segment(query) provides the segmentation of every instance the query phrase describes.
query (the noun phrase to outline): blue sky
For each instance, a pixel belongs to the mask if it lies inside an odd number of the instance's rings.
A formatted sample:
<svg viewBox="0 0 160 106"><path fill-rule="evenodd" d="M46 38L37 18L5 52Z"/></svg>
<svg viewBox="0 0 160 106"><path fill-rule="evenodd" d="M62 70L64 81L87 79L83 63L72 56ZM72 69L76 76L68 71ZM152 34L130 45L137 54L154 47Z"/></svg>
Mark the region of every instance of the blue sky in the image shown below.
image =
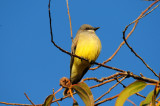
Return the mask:
<svg viewBox="0 0 160 106"><path fill-rule="evenodd" d="M47 96L52 93L52 89L58 90L60 88L59 81L62 77L69 77L70 73L69 65L70 63L70 56L59 51L50 41L50 34L48 12L48 0L37 0L39 1L31 0L1 0L0 3L0 76L0 101L11 103L16 103L29 104L29 102L24 95L24 91L35 104L42 104ZM138 17L142 11L148 7L152 2L140 0L103 0L99 1L93 0L81 0L79 1L73 0L69 2L71 18L72 22L73 36L75 36L77 31L82 24L89 24L96 27L100 27L100 29L96 32L102 43L102 50L97 62L102 62L110 57L114 52L122 41L122 32L127 25ZM142 58L154 69L157 74L159 74L160 46L159 47L160 35L159 27L160 29L160 9L159 7L152 12L152 13L140 20L136 29L128 40L129 43ZM70 51L71 45L70 30L67 9L65 0L52 0L51 5L52 20L54 40L59 46L68 51ZM156 79L155 77L134 54L130 52L130 51L125 44L113 59L107 65L119 68L128 71L128 70L138 75L141 73L145 76L151 78ZM88 72L83 78L92 77L100 78L109 76L117 72L116 71L104 68L100 68L97 70ZM117 82L113 82L92 90L95 99L105 92ZM123 87L120 85L103 98L107 98L120 93ZM71 98L68 98L59 102L61 106L71 106L73 102ZM129 98L138 105L143 100L141 97L133 96ZM140 93L146 96L154 87L152 86L148 86ZM109 105L114 105L116 99L102 104L102 106ZM136 81L131 78L122 82L127 85L134 81ZM75 96L80 106L84 105L77 95ZM85 81L90 86L97 84L93 81ZM58 99L63 96L62 91L55 95ZM126 102L125 105L131 105L130 103ZM131 28L129 28L128 33ZM52 105L57 105L56 103Z"/></svg>

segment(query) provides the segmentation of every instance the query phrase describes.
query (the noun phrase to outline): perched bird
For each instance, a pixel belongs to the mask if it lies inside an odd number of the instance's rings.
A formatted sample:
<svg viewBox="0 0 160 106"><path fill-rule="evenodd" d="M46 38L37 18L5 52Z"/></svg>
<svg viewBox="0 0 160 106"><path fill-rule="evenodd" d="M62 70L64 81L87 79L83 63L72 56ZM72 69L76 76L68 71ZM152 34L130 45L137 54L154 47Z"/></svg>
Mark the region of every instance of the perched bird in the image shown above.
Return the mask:
<svg viewBox="0 0 160 106"><path fill-rule="evenodd" d="M91 66L90 62L95 61L98 57L100 53L101 49L102 48L100 39L98 37L95 32L100 27L92 27L92 26L87 24L83 24L78 31L75 38L74 39L72 43L71 50L72 54L74 54L83 58L89 60L89 62L82 59L81 59L71 56L70 67L70 80L72 84L75 84L79 82ZM67 88L64 92L64 94L65 96L67 92Z"/></svg>

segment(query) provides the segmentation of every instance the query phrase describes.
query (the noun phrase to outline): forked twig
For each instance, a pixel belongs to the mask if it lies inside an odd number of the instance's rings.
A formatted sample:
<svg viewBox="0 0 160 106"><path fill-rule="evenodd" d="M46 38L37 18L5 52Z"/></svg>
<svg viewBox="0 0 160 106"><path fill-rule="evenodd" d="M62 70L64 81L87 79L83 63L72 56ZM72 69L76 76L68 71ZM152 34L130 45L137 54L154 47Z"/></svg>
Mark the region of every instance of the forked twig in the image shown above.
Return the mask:
<svg viewBox="0 0 160 106"><path fill-rule="evenodd" d="M110 88L108 88L110 89L98 98L94 101L96 102L106 95L107 94L115 87L122 81L127 77L123 77L120 81L115 84Z"/></svg>
<svg viewBox="0 0 160 106"><path fill-rule="evenodd" d="M116 77L120 75L121 74L118 73L114 74L110 76L99 79L95 78L88 78L82 79L82 83L83 82L87 80L94 80L98 82L103 82L103 81L111 79Z"/></svg>
<svg viewBox="0 0 160 106"><path fill-rule="evenodd" d="M25 92L24 94L26 97L30 102L33 106L35 106L35 105L30 99Z"/></svg>
<svg viewBox="0 0 160 106"><path fill-rule="evenodd" d="M53 96L56 101L56 96L54 95L57 93L54 93L54 88L53 91ZM57 101L58 106L60 106L59 102L57 100L56 103ZM61 86L61 88L62 88L62 87ZM58 91L59 91L59 90L58 89Z"/></svg>
<svg viewBox="0 0 160 106"><path fill-rule="evenodd" d="M103 100L98 102L99 103L94 104L94 106L96 106L110 100L117 98L119 95L119 94L116 95L109 98L107 98Z"/></svg>
<svg viewBox="0 0 160 106"><path fill-rule="evenodd" d="M113 81L116 80L115 78L113 79L108 80L96 85L90 87L90 89L101 86L105 84ZM121 76L116 78L118 78L118 79L123 77L125 76Z"/></svg>

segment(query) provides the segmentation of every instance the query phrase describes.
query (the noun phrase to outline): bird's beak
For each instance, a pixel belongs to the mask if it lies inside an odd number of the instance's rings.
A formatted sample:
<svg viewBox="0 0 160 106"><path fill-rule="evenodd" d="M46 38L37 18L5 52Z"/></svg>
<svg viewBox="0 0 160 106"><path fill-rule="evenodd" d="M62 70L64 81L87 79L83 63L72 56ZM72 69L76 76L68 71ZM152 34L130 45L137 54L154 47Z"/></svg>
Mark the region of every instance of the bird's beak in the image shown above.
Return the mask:
<svg viewBox="0 0 160 106"><path fill-rule="evenodd" d="M94 30L95 31L101 27L95 27Z"/></svg>

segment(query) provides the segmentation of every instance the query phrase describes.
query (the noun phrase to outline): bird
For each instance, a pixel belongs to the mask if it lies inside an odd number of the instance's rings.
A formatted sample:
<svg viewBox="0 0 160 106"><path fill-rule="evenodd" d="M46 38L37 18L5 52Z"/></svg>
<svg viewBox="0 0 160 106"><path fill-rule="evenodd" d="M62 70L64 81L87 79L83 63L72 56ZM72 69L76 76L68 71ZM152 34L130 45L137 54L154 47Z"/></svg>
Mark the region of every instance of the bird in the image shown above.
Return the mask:
<svg viewBox="0 0 160 106"><path fill-rule="evenodd" d="M83 24L79 29L77 32L76 36L73 41L72 44L71 49L71 53L83 58L84 59L80 59L76 57L72 56L71 55L70 66L70 81L72 85L78 83L86 73L88 71L92 64L90 63L96 61L101 51L102 45L100 40L96 34L95 31L101 27L92 27L91 25L87 24ZM67 87L64 91L64 95L67 95L68 88L67 90ZM85 59L89 61L82 60Z"/></svg>

